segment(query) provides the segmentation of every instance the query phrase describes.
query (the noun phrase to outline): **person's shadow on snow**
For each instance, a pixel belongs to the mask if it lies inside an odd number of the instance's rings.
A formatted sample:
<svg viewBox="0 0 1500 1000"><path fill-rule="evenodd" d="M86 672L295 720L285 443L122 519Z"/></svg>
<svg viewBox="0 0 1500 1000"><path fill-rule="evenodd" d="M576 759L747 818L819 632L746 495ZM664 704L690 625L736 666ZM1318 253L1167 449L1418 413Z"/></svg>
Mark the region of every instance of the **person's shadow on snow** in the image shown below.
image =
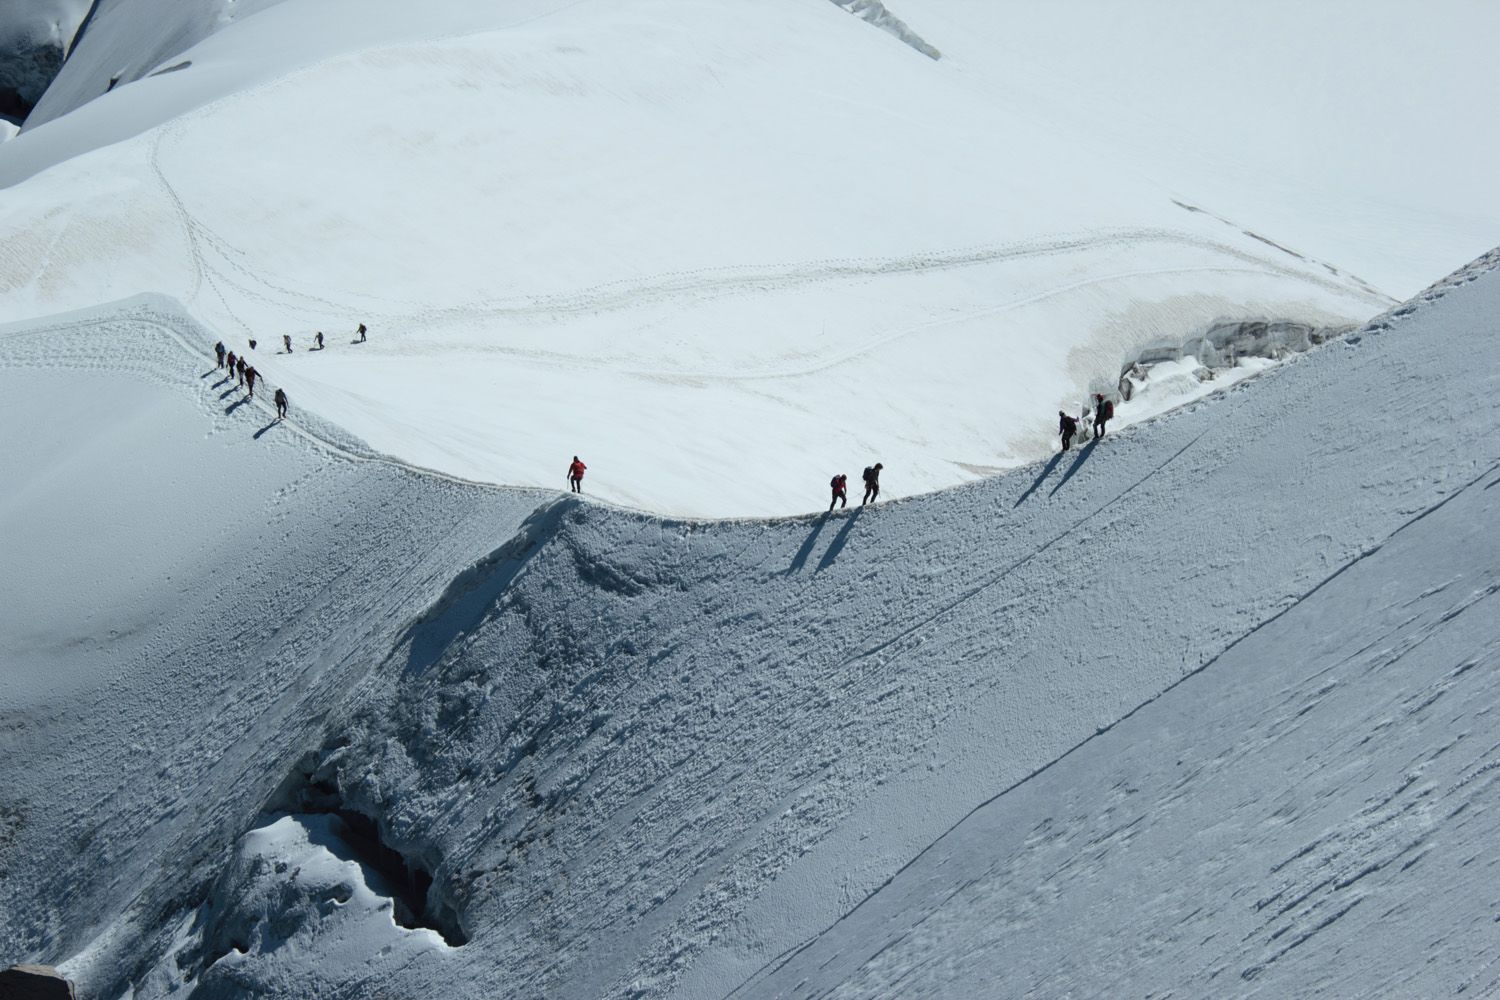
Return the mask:
<svg viewBox="0 0 1500 1000"><path fill-rule="evenodd" d="M1099 438L1094 438L1079 450L1078 454L1067 471L1049 493L1049 497L1055 495L1068 481L1072 477L1098 444Z"/></svg>
<svg viewBox="0 0 1500 1000"><path fill-rule="evenodd" d="M1049 462L1045 465L1032 484L1013 505L1013 509L1020 506L1024 502L1037 490L1056 467L1065 453L1060 451L1051 458Z"/></svg>
<svg viewBox="0 0 1500 1000"><path fill-rule="evenodd" d="M831 512L825 512L817 518L812 530L792 560L784 575L790 575L800 570L804 567L820 533L831 516Z"/></svg>
<svg viewBox="0 0 1500 1000"><path fill-rule="evenodd" d="M256 431L252 438L258 440L281 422L280 417L273 420L265 426Z"/></svg>
<svg viewBox="0 0 1500 1000"><path fill-rule="evenodd" d="M828 547L814 572L822 571L832 565L844 547L863 507L857 507L852 510L845 519L845 523Z"/></svg>
<svg viewBox="0 0 1500 1000"><path fill-rule="evenodd" d="M243 396L225 408L225 415L233 414L238 408L248 402L249 397Z"/></svg>

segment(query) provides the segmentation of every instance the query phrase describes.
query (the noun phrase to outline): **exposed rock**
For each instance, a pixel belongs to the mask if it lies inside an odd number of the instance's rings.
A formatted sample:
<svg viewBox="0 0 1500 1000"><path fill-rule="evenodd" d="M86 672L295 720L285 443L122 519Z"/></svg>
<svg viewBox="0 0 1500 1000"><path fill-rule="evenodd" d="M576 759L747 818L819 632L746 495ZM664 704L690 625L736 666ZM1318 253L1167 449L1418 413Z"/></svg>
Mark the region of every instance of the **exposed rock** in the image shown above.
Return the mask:
<svg viewBox="0 0 1500 1000"><path fill-rule="evenodd" d="M7 1000L77 1000L72 983L51 966L35 965L16 965L0 972L0 996Z"/></svg>

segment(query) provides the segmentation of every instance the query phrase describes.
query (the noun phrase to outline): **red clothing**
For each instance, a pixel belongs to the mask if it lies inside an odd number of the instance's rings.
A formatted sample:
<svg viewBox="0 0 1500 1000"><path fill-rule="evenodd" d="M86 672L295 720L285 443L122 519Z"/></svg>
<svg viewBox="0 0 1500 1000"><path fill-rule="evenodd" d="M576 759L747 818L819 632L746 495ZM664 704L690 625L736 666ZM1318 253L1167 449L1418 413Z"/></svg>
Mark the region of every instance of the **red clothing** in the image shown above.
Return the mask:
<svg viewBox="0 0 1500 1000"><path fill-rule="evenodd" d="M575 460L570 466L569 474L571 479L581 480L586 469L586 465L581 461Z"/></svg>

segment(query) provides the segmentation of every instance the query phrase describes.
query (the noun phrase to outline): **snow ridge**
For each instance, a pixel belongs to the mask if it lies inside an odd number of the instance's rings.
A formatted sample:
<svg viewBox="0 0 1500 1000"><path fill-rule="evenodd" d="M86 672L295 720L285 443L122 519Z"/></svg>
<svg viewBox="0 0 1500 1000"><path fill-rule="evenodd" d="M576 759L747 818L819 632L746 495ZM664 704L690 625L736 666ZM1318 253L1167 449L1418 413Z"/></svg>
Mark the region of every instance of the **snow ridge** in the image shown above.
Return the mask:
<svg viewBox="0 0 1500 1000"><path fill-rule="evenodd" d="M933 60L941 59L941 52L910 29L906 23L888 10L880 0L831 0L836 4L870 24L880 28Z"/></svg>

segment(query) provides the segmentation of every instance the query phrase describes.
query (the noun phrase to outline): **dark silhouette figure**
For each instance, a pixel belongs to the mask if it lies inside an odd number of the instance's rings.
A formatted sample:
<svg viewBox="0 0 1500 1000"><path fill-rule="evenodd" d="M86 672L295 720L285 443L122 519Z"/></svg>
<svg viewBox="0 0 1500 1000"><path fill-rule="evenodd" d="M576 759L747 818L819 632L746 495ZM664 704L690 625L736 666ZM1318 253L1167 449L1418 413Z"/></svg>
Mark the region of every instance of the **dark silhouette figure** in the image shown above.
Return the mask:
<svg viewBox="0 0 1500 1000"><path fill-rule="evenodd" d="M1059 430L1061 437L1062 451L1068 451L1073 437L1077 430L1077 420L1064 412L1059 410Z"/></svg>
<svg viewBox="0 0 1500 1000"><path fill-rule="evenodd" d="M847 507L847 475L839 474L832 478L830 485L832 492L832 499L830 504L829 511L834 509L835 504L839 504L843 507Z"/></svg>
<svg viewBox="0 0 1500 1000"><path fill-rule="evenodd" d="M252 350L256 349L257 345L257 341L252 338L248 340L249 348Z"/></svg>
<svg viewBox="0 0 1500 1000"><path fill-rule="evenodd" d="M1114 414L1114 408L1112 400L1107 399L1101 394L1096 394L1094 410L1094 435L1095 439L1102 438L1105 434L1106 421L1112 418Z"/></svg>
<svg viewBox="0 0 1500 1000"><path fill-rule="evenodd" d="M283 335L283 341L286 354L292 353L293 349L290 335Z"/></svg>
<svg viewBox="0 0 1500 1000"><path fill-rule="evenodd" d="M864 468L862 475L865 489L862 506L877 499L880 491L879 476L883 467L883 463L877 462L873 466Z"/></svg>
<svg viewBox="0 0 1500 1000"><path fill-rule="evenodd" d="M367 337L367 332L365 324L359 323L357 331L358 338L357 342L362 343L366 341Z"/></svg>
<svg viewBox="0 0 1500 1000"><path fill-rule="evenodd" d="M244 358L242 357L236 360L237 384L243 386L245 381L245 375L247 367Z"/></svg>
<svg viewBox="0 0 1500 1000"><path fill-rule="evenodd" d="M259 372L252 366L247 366L245 370L245 378L248 390L247 397L253 399L254 385Z"/></svg>
<svg viewBox="0 0 1500 1000"><path fill-rule="evenodd" d="M581 493L581 483L587 466L575 455L568 469L567 476L572 492Z"/></svg>
<svg viewBox="0 0 1500 1000"><path fill-rule="evenodd" d="M234 379L236 368L237 358L233 351L229 351L226 358L229 377Z"/></svg>
<svg viewBox="0 0 1500 1000"><path fill-rule="evenodd" d="M221 340L214 345L214 350L216 355L217 361L216 367L222 368L224 364L226 353L226 349Z"/></svg>
<svg viewBox="0 0 1500 1000"><path fill-rule="evenodd" d="M288 399L283 389L278 388L274 395L274 401L278 419L282 419L287 416L288 408Z"/></svg>
<svg viewBox="0 0 1500 1000"><path fill-rule="evenodd" d="M324 336L320 331L315 334L315 349L320 351L324 349Z"/></svg>

